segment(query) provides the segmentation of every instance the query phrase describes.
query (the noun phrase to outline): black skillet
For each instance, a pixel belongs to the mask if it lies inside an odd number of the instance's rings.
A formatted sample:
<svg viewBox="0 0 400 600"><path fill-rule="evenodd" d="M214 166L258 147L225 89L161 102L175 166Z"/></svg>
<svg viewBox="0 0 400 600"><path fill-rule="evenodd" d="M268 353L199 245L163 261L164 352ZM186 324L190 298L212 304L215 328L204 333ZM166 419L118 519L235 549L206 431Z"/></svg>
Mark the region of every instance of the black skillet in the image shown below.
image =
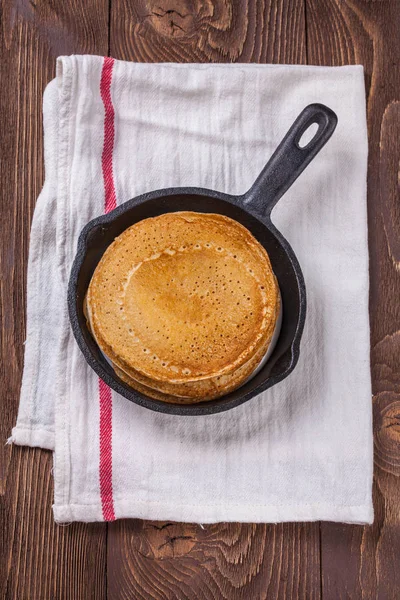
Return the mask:
<svg viewBox="0 0 400 600"><path fill-rule="evenodd" d="M279 146L250 189L244 195L236 196L201 188L168 188L147 193L126 202L107 214L94 219L85 226L79 237L77 252L71 271L68 292L69 315L73 333L86 360L96 373L114 390L129 400L149 409L176 415L206 415L228 410L245 402L286 378L293 370L299 358L300 342L306 314L306 293L303 275L295 255L289 244L271 222L271 211L276 203L330 138L337 124L337 116L332 110L321 104L311 104L304 109L291 127ZM115 238L135 222L165 213L187 210L208 213L221 213L242 223L267 250L280 287L283 310L281 332L271 357L257 375L241 387L218 399L197 404L185 405L172 404L155 400L132 389L117 376L99 349L88 329L83 308L84 298L92 275L102 255ZM311 140L302 148L299 143L304 132L315 122L319 127Z"/></svg>

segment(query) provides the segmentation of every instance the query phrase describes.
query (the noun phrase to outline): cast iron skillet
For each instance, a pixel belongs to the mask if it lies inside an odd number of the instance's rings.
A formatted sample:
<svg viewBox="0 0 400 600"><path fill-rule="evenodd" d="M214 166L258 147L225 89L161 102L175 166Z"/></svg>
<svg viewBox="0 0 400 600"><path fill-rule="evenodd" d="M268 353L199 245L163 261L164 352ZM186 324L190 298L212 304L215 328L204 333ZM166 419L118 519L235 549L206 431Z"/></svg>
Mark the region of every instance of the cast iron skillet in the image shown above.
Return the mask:
<svg viewBox="0 0 400 600"><path fill-rule="evenodd" d="M94 219L87 224L80 234L77 251L70 277L68 293L69 316L74 335L85 358L94 371L114 390L129 400L149 409L176 415L205 415L225 411L241 404L286 378L294 368L299 358L299 346L306 314L306 294L303 276L294 252L286 240L271 222L270 214L276 203L330 138L337 124L337 117L332 110L321 104L311 104L302 111L253 185L244 195L236 196L201 188L170 188L149 192L126 202L107 214ZM143 219L166 213L187 210L208 213L219 213L235 219L249 229L256 238L267 250L280 287L283 309L281 333L271 357L257 375L240 388L216 400L190 405L171 404L155 400L132 389L117 376L99 349L88 329L83 309L84 298L93 272L106 249L126 228ZM312 123L317 123L318 128L312 140L304 147L300 147L299 140Z"/></svg>

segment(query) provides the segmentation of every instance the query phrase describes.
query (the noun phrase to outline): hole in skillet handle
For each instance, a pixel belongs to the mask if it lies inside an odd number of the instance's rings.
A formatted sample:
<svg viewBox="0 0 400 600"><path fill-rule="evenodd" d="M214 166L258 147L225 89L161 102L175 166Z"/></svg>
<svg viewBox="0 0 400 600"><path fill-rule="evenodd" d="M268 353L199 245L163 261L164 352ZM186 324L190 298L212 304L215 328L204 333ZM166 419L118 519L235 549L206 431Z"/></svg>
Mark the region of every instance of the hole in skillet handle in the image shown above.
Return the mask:
<svg viewBox="0 0 400 600"><path fill-rule="evenodd" d="M298 147L301 148L306 148L308 145L313 139L317 133L320 126L316 123L312 123L304 132L301 136L297 143Z"/></svg>

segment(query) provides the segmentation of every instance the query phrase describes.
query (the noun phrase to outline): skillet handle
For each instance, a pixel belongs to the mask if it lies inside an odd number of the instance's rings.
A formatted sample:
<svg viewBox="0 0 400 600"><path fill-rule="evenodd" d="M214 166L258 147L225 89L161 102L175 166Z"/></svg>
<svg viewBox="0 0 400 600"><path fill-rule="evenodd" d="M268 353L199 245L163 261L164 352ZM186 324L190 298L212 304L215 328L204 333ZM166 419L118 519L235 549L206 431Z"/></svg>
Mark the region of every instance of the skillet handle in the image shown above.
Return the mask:
<svg viewBox="0 0 400 600"><path fill-rule="evenodd" d="M277 202L293 183L330 138L337 125L337 115L329 108L321 104L310 104L301 112L264 168L252 186L243 198L245 204L249 204L262 215L269 216L273 208ZM318 123L318 128L312 139L303 147L299 147L299 141L306 130L314 123Z"/></svg>

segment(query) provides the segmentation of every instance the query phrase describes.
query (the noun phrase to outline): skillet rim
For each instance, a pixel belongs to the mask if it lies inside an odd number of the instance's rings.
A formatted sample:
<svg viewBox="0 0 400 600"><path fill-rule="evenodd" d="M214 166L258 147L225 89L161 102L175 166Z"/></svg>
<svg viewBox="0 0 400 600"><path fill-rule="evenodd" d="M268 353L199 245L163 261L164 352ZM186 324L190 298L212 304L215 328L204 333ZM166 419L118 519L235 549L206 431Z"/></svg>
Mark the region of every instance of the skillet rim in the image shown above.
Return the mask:
<svg viewBox="0 0 400 600"><path fill-rule="evenodd" d="M306 288L303 274L295 253L286 239L273 224L269 214L263 215L252 206L248 194L232 195L200 187L173 187L146 192L123 203L108 213L95 217L84 226L79 236L76 251L70 273L68 284L67 297L69 321L75 339L88 364L107 385L128 400L156 412L184 416L194 416L216 414L237 407L270 388L289 376L297 364L300 352L300 342L304 328L306 313ZM175 195L187 196L191 195L204 196L221 200L238 207L257 220L272 233L287 255L294 271L299 292L299 312L296 328L290 347L290 361L288 366L282 373L269 377L255 388L235 398L229 400L229 394L215 400L194 404L175 404L159 401L144 395L131 388L117 377L110 375L92 353L85 340L78 314L78 281L80 272L88 250L90 232L95 228L109 224L133 208L152 200L167 198ZM164 212L178 212L172 210Z"/></svg>

